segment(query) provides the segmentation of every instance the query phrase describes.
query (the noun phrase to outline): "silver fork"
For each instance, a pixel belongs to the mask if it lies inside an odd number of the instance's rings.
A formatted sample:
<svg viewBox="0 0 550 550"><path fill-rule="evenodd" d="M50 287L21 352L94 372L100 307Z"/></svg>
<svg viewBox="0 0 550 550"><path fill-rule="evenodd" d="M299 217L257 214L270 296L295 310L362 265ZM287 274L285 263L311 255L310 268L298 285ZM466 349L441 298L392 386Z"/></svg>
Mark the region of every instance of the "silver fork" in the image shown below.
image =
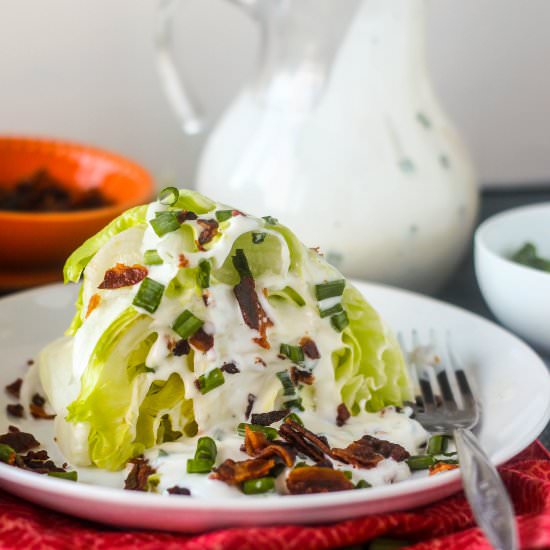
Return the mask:
<svg viewBox="0 0 550 550"><path fill-rule="evenodd" d="M517 550L518 541L512 504L500 477L471 430L477 425L480 419L480 408L465 374L453 352L449 335L446 336L446 351L437 346L437 338L434 331L430 331L430 346L421 346L417 332L412 332L412 348L408 354L409 369L415 389L416 403L413 407L416 419L430 432L452 435L457 449L464 490L478 525L496 550ZM401 345L404 351L403 339L400 334ZM428 350L433 350L430 360Z"/></svg>

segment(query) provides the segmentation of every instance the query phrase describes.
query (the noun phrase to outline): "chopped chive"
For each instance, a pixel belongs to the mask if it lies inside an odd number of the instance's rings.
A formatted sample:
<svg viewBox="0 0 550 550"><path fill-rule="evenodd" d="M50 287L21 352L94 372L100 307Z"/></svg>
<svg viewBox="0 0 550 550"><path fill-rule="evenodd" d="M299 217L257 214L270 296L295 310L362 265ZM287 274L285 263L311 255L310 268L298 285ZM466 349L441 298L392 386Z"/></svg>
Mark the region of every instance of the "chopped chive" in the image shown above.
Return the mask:
<svg viewBox="0 0 550 550"><path fill-rule="evenodd" d="M244 438L246 431L245 429L247 425L251 431L255 432L260 432L264 434L269 440L273 440L277 438L278 434L277 430L273 428L256 424L240 423L237 429L238 434Z"/></svg>
<svg viewBox="0 0 550 550"><path fill-rule="evenodd" d="M299 346L295 346L287 344L280 344L280 354L281 354L287 357L293 362L297 364L303 363L305 359L303 349Z"/></svg>
<svg viewBox="0 0 550 550"><path fill-rule="evenodd" d="M0 444L0 462L3 462L8 464L12 464L14 463L16 454L13 448L8 445L4 444Z"/></svg>
<svg viewBox="0 0 550 550"><path fill-rule="evenodd" d="M186 309L179 315L172 326L172 328L181 338L186 339L194 335L199 329L203 325L203 321L199 319L192 313Z"/></svg>
<svg viewBox="0 0 550 550"><path fill-rule="evenodd" d="M253 479L245 481L242 485L242 489L243 493L248 494L262 494L273 490L275 485L275 479L272 477L262 477L264 478Z"/></svg>
<svg viewBox="0 0 550 550"><path fill-rule="evenodd" d="M299 307L303 307L306 303L302 296L294 289L290 286L286 286L283 290Z"/></svg>
<svg viewBox="0 0 550 550"><path fill-rule="evenodd" d="M285 402L284 404L286 408L290 409L295 408L301 411L304 411L304 408L302 404L302 399L299 397L296 398Z"/></svg>
<svg viewBox="0 0 550 550"><path fill-rule="evenodd" d="M349 321L346 311L341 311L343 312L338 313L330 318L331 325L337 332L341 332L349 325Z"/></svg>
<svg viewBox="0 0 550 550"><path fill-rule="evenodd" d="M269 225L276 225L279 223L277 219L271 216L265 216L261 218Z"/></svg>
<svg viewBox="0 0 550 550"><path fill-rule="evenodd" d="M252 235L252 241L254 244L258 244L262 243L265 239L267 235L267 233L261 232L253 232Z"/></svg>
<svg viewBox="0 0 550 550"><path fill-rule="evenodd" d="M161 284L148 277L146 277L142 282L133 300L133 305L143 308L150 313L154 313L157 309L161 301L165 287Z"/></svg>
<svg viewBox="0 0 550 550"><path fill-rule="evenodd" d="M186 436L190 437L194 437L197 434L198 430L198 426L195 420L193 420L184 426L183 430Z"/></svg>
<svg viewBox="0 0 550 550"><path fill-rule="evenodd" d="M444 453L447 449L448 440L447 436L441 434L437 434L430 437L427 448L426 452L430 455L438 455Z"/></svg>
<svg viewBox="0 0 550 550"><path fill-rule="evenodd" d="M304 426L303 422L300 417L296 414L295 413L291 413L284 419L289 419L293 421L303 427Z"/></svg>
<svg viewBox="0 0 550 550"><path fill-rule="evenodd" d="M201 437L198 441L195 455L195 459L205 459L209 460L213 463L215 462L217 454L217 449L216 444L212 438L208 437Z"/></svg>
<svg viewBox="0 0 550 550"><path fill-rule="evenodd" d="M211 391L225 382L223 373L220 368L214 368L209 373L201 375L198 379L199 388L200 394L205 394Z"/></svg>
<svg viewBox="0 0 550 550"><path fill-rule="evenodd" d="M209 460L205 459L199 459L193 458L195 459L187 459L187 473L197 473L202 474L211 472L213 466L213 462Z"/></svg>
<svg viewBox="0 0 550 550"><path fill-rule="evenodd" d="M160 191L158 196L158 200L162 205L169 206L173 206L177 203L179 196L179 191L174 187L166 187Z"/></svg>
<svg viewBox="0 0 550 550"><path fill-rule="evenodd" d="M352 479L352 472L348 470L342 470L342 472L347 479L350 480Z"/></svg>
<svg viewBox="0 0 550 550"><path fill-rule="evenodd" d="M204 259L199 262L198 267L198 283L200 287L204 289L209 288L210 284L211 265L209 261Z"/></svg>
<svg viewBox="0 0 550 550"><path fill-rule="evenodd" d="M288 371L281 371L275 374L279 379L283 387L283 395L288 396L295 396L295 388L290 378Z"/></svg>
<svg viewBox="0 0 550 550"><path fill-rule="evenodd" d="M332 316L332 315L340 313L344 311L342 306L341 304L337 304L327 309L321 309L319 306L319 314L321 318Z"/></svg>
<svg viewBox="0 0 550 550"><path fill-rule="evenodd" d="M426 455L418 455L409 457L406 461L408 465L411 470L421 470L426 469L433 465L435 461L433 457Z"/></svg>
<svg viewBox="0 0 550 550"><path fill-rule="evenodd" d="M177 212L173 211L164 211L162 212L157 212L155 218L149 222L152 227L157 235L157 236L161 237L168 233L172 232L178 229L181 225L177 217Z"/></svg>
<svg viewBox="0 0 550 550"><path fill-rule="evenodd" d="M167 452L163 449L159 449L158 453L158 457L164 457L169 456L169 453Z"/></svg>
<svg viewBox="0 0 550 550"><path fill-rule="evenodd" d="M56 471L47 472L47 476L54 477L64 479L72 481L77 481L78 475L76 470L72 470L74 471L60 472L54 472Z"/></svg>
<svg viewBox="0 0 550 550"><path fill-rule="evenodd" d="M222 222L226 221L232 217L232 210L220 210L215 212L216 219L220 222Z"/></svg>
<svg viewBox="0 0 550 550"><path fill-rule="evenodd" d="M436 464L441 464L439 463L453 465L458 465L459 463L460 462L456 459L445 459L441 460L437 459L436 462Z"/></svg>
<svg viewBox="0 0 550 550"><path fill-rule="evenodd" d="M363 479L362 479L358 481L355 487L357 489L371 488L373 486L365 480Z"/></svg>
<svg viewBox="0 0 550 550"><path fill-rule="evenodd" d="M158 253L157 250L151 249L144 252L144 261L145 265L158 265L163 264L163 260Z"/></svg>
<svg viewBox="0 0 550 550"><path fill-rule="evenodd" d="M251 277L252 275L245 255L243 249L237 249L234 256L232 258L233 263L235 268L237 272L241 278L246 277Z"/></svg>
<svg viewBox="0 0 550 550"><path fill-rule="evenodd" d="M345 279L341 279L315 285L315 293L317 300L321 301L322 300L333 297L342 296L346 283Z"/></svg>

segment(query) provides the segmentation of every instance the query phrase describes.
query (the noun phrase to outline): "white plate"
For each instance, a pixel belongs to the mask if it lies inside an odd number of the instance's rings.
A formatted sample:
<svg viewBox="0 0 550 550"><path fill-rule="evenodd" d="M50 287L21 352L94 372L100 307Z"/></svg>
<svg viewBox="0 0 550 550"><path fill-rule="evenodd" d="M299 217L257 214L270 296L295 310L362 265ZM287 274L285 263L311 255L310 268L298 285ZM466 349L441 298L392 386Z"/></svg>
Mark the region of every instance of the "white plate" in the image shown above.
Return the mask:
<svg viewBox="0 0 550 550"><path fill-rule="evenodd" d="M227 498L210 501L184 497L167 497L53 479L0 464L0 481L3 488L34 502L70 514L115 525L194 532L229 526L326 522L420 506L451 494L460 488L459 472L453 471L430 477L422 476L395 484L366 490L314 495L278 497ZM464 310L415 294L386 287L357 283L358 287L395 330L407 332L414 328L426 333L431 328L451 331L457 353L475 383L483 408L483 424L479 433L482 444L495 464L501 464L529 445L540 434L550 417L550 380L545 366L539 357L524 343L496 325ZM47 342L61 334L71 320L75 289L52 285L22 293L0 300L0 354L2 362L0 385L4 386L24 373L26 360L38 352ZM49 449L56 460L60 458L53 447L51 422L26 420L16 423L23 429L29 429ZM9 422L4 413L8 398L0 391L0 433L5 432Z"/></svg>

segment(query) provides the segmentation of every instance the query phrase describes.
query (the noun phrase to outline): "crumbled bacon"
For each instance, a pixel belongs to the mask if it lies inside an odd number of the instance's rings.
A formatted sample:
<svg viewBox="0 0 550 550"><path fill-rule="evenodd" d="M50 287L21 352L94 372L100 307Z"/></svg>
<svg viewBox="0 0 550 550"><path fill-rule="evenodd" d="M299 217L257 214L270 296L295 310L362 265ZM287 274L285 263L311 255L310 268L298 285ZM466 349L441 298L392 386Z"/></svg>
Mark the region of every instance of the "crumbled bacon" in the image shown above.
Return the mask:
<svg viewBox="0 0 550 550"><path fill-rule="evenodd" d="M191 496L191 491L188 489L177 485L167 489L167 492L171 495L178 495Z"/></svg>
<svg viewBox="0 0 550 550"><path fill-rule="evenodd" d="M49 472L64 472L65 468L57 466L50 458L46 450L42 450L40 451L30 451L25 455L17 455L15 459L15 466L19 467L19 468L32 471L39 474L46 474Z"/></svg>
<svg viewBox="0 0 550 550"><path fill-rule="evenodd" d="M248 419L252 410L256 397L253 393L249 393L247 397L247 406L245 412L245 419Z"/></svg>
<svg viewBox="0 0 550 550"><path fill-rule="evenodd" d="M300 339L299 343L304 353L308 358L313 359L319 359L320 355L319 351L315 343L311 338L305 336Z"/></svg>
<svg viewBox="0 0 550 550"><path fill-rule="evenodd" d="M310 385L314 383L315 379L314 375L310 371L298 369L297 367L291 367L290 372L290 377L293 384L296 385L300 383Z"/></svg>
<svg viewBox="0 0 550 550"><path fill-rule="evenodd" d="M267 367L267 365L265 361L260 357L256 357L255 360L255 364L260 364L264 367Z"/></svg>
<svg viewBox="0 0 550 550"><path fill-rule="evenodd" d="M7 414L18 418L22 418L24 415L24 409L23 405L19 404L8 404L6 407Z"/></svg>
<svg viewBox="0 0 550 550"><path fill-rule="evenodd" d="M204 289L202 293L202 299L205 306L208 307L210 304L210 300L211 294L209 290L208 289Z"/></svg>
<svg viewBox="0 0 550 550"><path fill-rule="evenodd" d="M337 411L336 424L340 427L344 425L350 417L351 415L347 407L344 403L342 403L337 407Z"/></svg>
<svg viewBox="0 0 550 550"><path fill-rule="evenodd" d="M258 425L268 426L276 422L281 420L288 415L288 410L284 409L286 410L272 411L266 413L252 414L251 419L251 423Z"/></svg>
<svg viewBox="0 0 550 550"><path fill-rule="evenodd" d="M125 481L124 489L128 490L143 491L147 491L147 484L149 476L157 472L156 470L149 465L149 461L142 457L131 459L128 463L132 463L132 468Z"/></svg>
<svg viewBox="0 0 550 550"><path fill-rule="evenodd" d="M240 372L240 371L237 366L233 363L225 363L221 366L220 370L223 372L230 374L236 374Z"/></svg>
<svg viewBox="0 0 550 550"><path fill-rule="evenodd" d="M247 480L260 478L268 475L271 470L275 465L275 459L266 459L256 458L237 462L231 459L227 459L217 467L209 477L215 479L222 481L230 485L238 485Z"/></svg>
<svg viewBox="0 0 550 550"><path fill-rule="evenodd" d="M308 467L296 468L291 471L286 481L288 490L292 494L303 494L322 493L349 490L354 488L353 483L346 477L342 471L321 467Z"/></svg>
<svg viewBox="0 0 550 550"><path fill-rule="evenodd" d="M29 406L30 411L32 416L36 419L47 419L49 420L55 418L56 414L49 414L45 411L44 407L46 399L37 393L33 395L32 400Z"/></svg>
<svg viewBox="0 0 550 550"><path fill-rule="evenodd" d="M260 302L256 292L254 279L249 275L242 276L240 281L234 288L234 292L240 307L243 319L247 326L259 332L260 337L252 340L265 349L270 349L270 345L266 337L267 328L274 325L267 315Z"/></svg>
<svg viewBox="0 0 550 550"><path fill-rule="evenodd" d="M203 246L212 240L218 233L218 229L219 225L217 221L212 219L211 220L199 219L198 218L197 223L203 229L199 235L198 240L199 249L204 250Z"/></svg>
<svg viewBox="0 0 550 550"><path fill-rule="evenodd" d="M185 268L189 265L189 261L187 257L183 254L179 254L178 261L178 267L181 268Z"/></svg>
<svg viewBox="0 0 550 550"><path fill-rule="evenodd" d="M202 352L206 352L212 348L214 344L214 336L205 332L201 326L193 336L189 338L189 343L193 345L197 349Z"/></svg>
<svg viewBox="0 0 550 550"><path fill-rule="evenodd" d="M88 318L93 311L95 309L98 307L101 301L101 296L97 293L92 295L88 303L87 311L86 314L86 318Z"/></svg>
<svg viewBox="0 0 550 550"><path fill-rule="evenodd" d="M296 449L300 453L310 458L316 462L324 460L326 454L330 454L330 448L326 441L288 417L279 429L279 435Z"/></svg>
<svg viewBox="0 0 550 550"><path fill-rule="evenodd" d="M17 453L24 453L39 446L40 444L34 437L33 435L28 433L19 431L17 428L10 426L8 433L0 435L0 443L7 445L13 449Z"/></svg>
<svg viewBox="0 0 550 550"><path fill-rule="evenodd" d="M356 467L360 467L369 469L375 467L379 462L385 458L391 458L397 461L402 461L409 457L409 454L402 446L367 435L352 443L344 449L333 448L331 456L336 459L347 464L351 464Z"/></svg>
<svg viewBox="0 0 550 550"><path fill-rule="evenodd" d="M175 343L175 344L172 349L172 352L174 356L181 356L189 354L190 350L190 346L189 343L186 339L182 339Z"/></svg>
<svg viewBox="0 0 550 550"><path fill-rule="evenodd" d="M263 459L279 457L286 466L291 467L295 462L296 454L292 447L282 442L276 442L270 443L266 436L261 432L256 432L245 426L245 439L244 448L248 455Z"/></svg>
<svg viewBox="0 0 550 550"><path fill-rule="evenodd" d="M182 224L186 221L191 220L195 220L198 218L197 214L191 211L190 211L183 210L178 213L176 217L179 223Z"/></svg>
<svg viewBox="0 0 550 550"><path fill-rule="evenodd" d="M5 386L5 391L12 396L18 399L20 398L20 391L22 384L23 381L20 377L13 382L12 383Z"/></svg>
<svg viewBox="0 0 550 550"><path fill-rule="evenodd" d="M128 266L121 263L117 263L116 266L107 270L104 275L104 279L98 287L100 289L116 289L128 286L134 285L140 282L147 276L148 272L147 268L138 264L132 266Z"/></svg>
<svg viewBox="0 0 550 550"><path fill-rule="evenodd" d="M443 462L439 462L429 467L429 476L433 475L444 472L444 471L448 471L456 469L459 467L457 464L448 464Z"/></svg>

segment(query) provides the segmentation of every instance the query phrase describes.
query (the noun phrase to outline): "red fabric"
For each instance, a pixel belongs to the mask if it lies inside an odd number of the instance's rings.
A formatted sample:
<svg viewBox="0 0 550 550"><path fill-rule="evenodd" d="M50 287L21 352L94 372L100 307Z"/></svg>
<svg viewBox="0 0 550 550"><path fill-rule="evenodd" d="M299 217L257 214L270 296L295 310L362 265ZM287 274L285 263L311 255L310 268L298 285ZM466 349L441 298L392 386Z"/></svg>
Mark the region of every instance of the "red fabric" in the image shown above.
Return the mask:
<svg viewBox="0 0 550 550"><path fill-rule="evenodd" d="M444 549L449 550L491 550L489 545L474 524L469 507L461 493L415 511L376 515L325 526L288 526L228 529L196 536L148 531L122 531L80 520L41 508L0 491L0 549L99 549L182 550L233 549L245 550L310 549L327 549L363 543L379 536L405 539L411 542L410 550ZM550 549L550 454L537 442L499 469L514 502L522 549Z"/></svg>

